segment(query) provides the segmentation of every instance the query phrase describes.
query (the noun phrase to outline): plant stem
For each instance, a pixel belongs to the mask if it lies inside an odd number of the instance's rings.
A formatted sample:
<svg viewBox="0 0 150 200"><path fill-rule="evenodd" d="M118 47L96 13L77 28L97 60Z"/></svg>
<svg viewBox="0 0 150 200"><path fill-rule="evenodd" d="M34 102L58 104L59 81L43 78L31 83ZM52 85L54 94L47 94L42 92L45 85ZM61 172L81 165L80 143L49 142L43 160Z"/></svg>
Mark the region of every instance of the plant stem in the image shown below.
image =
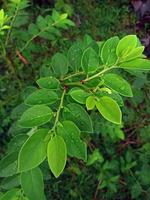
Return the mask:
<svg viewBox="0 0 150 200"><path fill-rule="evenodd" d="M85 86L85 85L80 82L71 82L69 83L65 83L66 86L78 86L83 88L88 91L89 91L89 88Z"/></svg>
<svg viewBox="0 0 150 200"><path fill-rule="evenodd" d="M84 81L83 79L83 82L87 82L97 77L98 77L106 72L116 68L118 68L114 66L106 69L105 69L94 75L85 79Z"/></svg>
<svg viewBox="0 0 150 200"><path fill-rule="evenodd" d="M73 77L81 75L84 75L84 72L78 72L74 74L71 74L63 78L63 82L65 80L67 80Z"/></svg>
<svg viewBox="0 0 150 200"><path fill-rule="evenodd" d="M58 108L58 111L57 111L55 120L54 125L52 129L54 131L55 131L57 124L59 120L59 118L60 112L63 106L64 97L66 92L66 89L64 89L64 90L61 97L60 104Z"/></svg>

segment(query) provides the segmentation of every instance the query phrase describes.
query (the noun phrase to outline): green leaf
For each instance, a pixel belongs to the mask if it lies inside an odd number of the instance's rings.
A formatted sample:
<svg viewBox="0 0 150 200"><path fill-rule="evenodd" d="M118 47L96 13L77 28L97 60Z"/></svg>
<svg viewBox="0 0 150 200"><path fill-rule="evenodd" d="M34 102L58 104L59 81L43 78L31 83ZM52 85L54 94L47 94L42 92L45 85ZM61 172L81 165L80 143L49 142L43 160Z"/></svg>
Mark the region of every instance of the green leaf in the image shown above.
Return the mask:
<svg viewBox="0 0 150 200"><path fill-rule="evenodd" d="M41 78L37 80L37 85L38 83L39 87L47 89L55 90L58 89L58 88L60 84L59 80L53 77L44 77L42 78Z"/></svg>
<svg viewBox="0 0 150 200"><path fill-rule="evenodd" d="M18 162L18 167L20 172L21 172L25 171L30 170L36 167L41 163L43 162L46 157L46 153L47 149L48 140L46 140L46 137L48 133L48 129L38 129L34 134L29 137L22 147L19 153Z"/></svg>
<svg viewBox="0 0 150 200"><path fill-rule="evenodd" d="M55 136L49 141L47 150L47 154L49 166L52 172L56 178L62 173L64 169L66 164L67 154L67 150L66 145L62 137L57 135Z"/></svg>
<svg viewBox="0 0 150 200"><path fill-rule="evenodd" d="M67 105L64 109L63 114L63 118L66 120L70 120L74 122L78 127L81 131L87 132L91 132L92 134L93 130L93 127L92 122L90 117L83 107L79 105L74 103L71 103Z"/></svg>
<svg viewBox="0 0 150 200"><path fill-rule="evenodd" d="M99 65L99 59L97 53L90 47L86 49L83 54L81 62L82 67L86 74L88 74L88 73L96 71Z"/></svg>
<svg viewBox="0 0 150 200"><path fill-rule="evenodd" d="M11 175L17 174L17 164L18 152L14 152L12 153L11 153L4 157L0 162L0 177L6 177L13 176Z"/></svg>
<svg viewBox="0 0 150 200"><path fill-rule="evenodd" d="M93 96L89 96L86 100L86 104L87 110L91 110L94 109L95 105L95 97Z"/></svg>
<svg viewBox="0 0 150 200"><path fill-rule="evenodd" d="M126 56L135 48L136 48L138 41L138 39L136 35L129 35L124 37L119 41L119 42L116 49L116 53L119 58L122 58Z"/></svg>
<svg viewBox="0 0 150 200"><path fill-rule="evenodd" d="M81 63L82 53L83 55L82 49L79 43L76 43L74 44L69 48L68 53L68 58L69 64L73 71L79 71L77 70L81 67Z"/></svg>
<svg viewBox="0 0 150 200"><path fill-rule="evenodd" d="M53 91L48 90L43 88L44 89L39 89L28 96L25 100L25 104L30 105L46 105L55 103L58 99L58 97L57 93L56 93Z"/></svg>
<svg viewBox="0 0 150 200"><path fill-rule="evenodd" d="M52 118L53 114L52 110L47 106L43 105L36 105L26 110L21 117L20 122L19 120L19 124L23 127L28 128L42 125L48 122Z"/></svg>
<svg viewBox="0 0 150 200"><path fill-rule="evenodd" d="M131 87L129 83L120 76L116 74L110 73L108 74L106 74L103 76L104 82L105 85L114 90L120 94L124 96L131 97L133 96Z"/></svg>
<svg viewBox="0 0 150 200"><path fill-rule="evenodd" d="M90 154L87 162L87 166L89 166L93 164L97 161L101 163L104 161L104 160L103 156L99 150L100 149L96 149L92 152L91 156Z"/></svg>
<svg viewBox="0 0 150 200"><path fill-rule="evenodd" d="M44 190L44 186L42 173L40 169L39 168L35 168L26 172L21 173L21 186L26 196L31 200L45 200Z"/></svg>
<svg viewBox="0 0 150 200"><path fill-rule="evenodd" d="M116 35L115 37L113 37L107 40L104 44L101 51L101 56L100 54L103 64L104 64L108 66L114 65L115 64L117 60L116 50L117 44L118 46L119 39Z"/></svg>
<svg viewBox="0 0 150 200"><path fill-rule="evenodd" d="M121 59L120 58L120 62L123 62L132 60L136 58L142 58L143 56L143 54L142 54L144 50L145 47L143 46L139 46L141 47L137 47L127 54L127 56L126 56Z"/></svg>
<svg viewBox="0 0 150 200"><path fill-rule="evenodd" d="M1 181L0 188L4 190L9 190L14 188L20 186L20 175L15 175L13 176L7 177Z"/></svg>
<svg viewBox="0 0 150 200"><path fill-rule="evenodd" d="M80 137L80 131L76 125L71 121L64 121L63 123L58 126L57 131L58 134L63 137L67 147L67 152L69 156L78 158L79 159L83 159L85 162L87 159L87 152L86 143L81 140Z"/></svg>
<svg viewBox="0 0 150 200"><path fill-rule="evenodd" d="M122 116L121 110L120 109L118 105L112 98L105 96L101 97L100 97L98 101L96 101L96 106L98 110L104 118L111 122L115 123L116 124L121 124Z"/></svg>
<svg viewBox="0 0 150 200"><path fill-rule="evenodd" d="M150 70L150 60L142 59L143 58L139 58L126 62L122 62L124 63L119 64L119 67L126 69L130 69L141 70Z"/></svg>
<svg viewBox="0 0 150 200"><path fill-rule="evenodd" d="M20 190L18 189L13 189L9 191L4 194L0 199L1 200L16 200L19 198L17 198L20 192Z"/></svg>
<svg viewBox="0 0 150 200"><path fill-rule="evenodd" d="M79 88L78 90L78 88L76 89L73 88L69 93L73 99L79 103L84 104L86 103L86 99L89 95L89 93L88 93L83 90Z"/></svg>
<svg viewBox="0 0 150 200"><path fill-rule="evenodd" d="M52 67L54 72L57 76L61 76L65 75L68 71L68 62L66 57L61 53L57 53L53 56L52 61Z"/></svg>

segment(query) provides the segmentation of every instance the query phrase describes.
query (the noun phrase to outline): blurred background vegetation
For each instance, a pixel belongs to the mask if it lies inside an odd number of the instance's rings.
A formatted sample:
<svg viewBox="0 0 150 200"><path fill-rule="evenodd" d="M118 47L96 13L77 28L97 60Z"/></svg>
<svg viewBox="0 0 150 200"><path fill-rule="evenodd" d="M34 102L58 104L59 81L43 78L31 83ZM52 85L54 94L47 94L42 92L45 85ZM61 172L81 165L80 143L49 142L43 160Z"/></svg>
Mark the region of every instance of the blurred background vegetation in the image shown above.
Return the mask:
<svg viewBox="0 0 150 200"><path fill-rule="evenodd" d="M8 60L0 59L0 152L1 158L5 153L12 138L25 131L16 127L16 121L26 107L22 103L25 96L34 90L34 81L40 76L45 76L49 74L50 68L50 60L56 51L64 51L70 47L73 41L83 38L86 34L97 40L104 40L115 35L121 37L127 34L137 34L146 47L145 55L150 55L150 1L106 0L39 0L32 0L28 8L20 14L16 20L15 28L13 37L16 38L13 45L8 46ZM132 84L134 97L131 99L125 99L125 106L123 109L123 119L124 123L122 127L110 123L102 119L99 115L91 114L94 124L94 134L90 135L85 135L88 146L88 152L89 156L87 164L75 159L69 159L65 171L61 177L56 179L49 173L48 169L43 166L45 181L45 189L48 200L130 200L135 199L139 200L143 199L150 200L150 85L149 75L142 73L133 73L127 74L123 74ZM16 53L15 47L22 39L25 35L22 30L31 24L39 15L44 16L51 13L54 8L59 12L66 12L74 22L75 26L62 31L59 37L54 38L48 42L42 39L36 39L36 46L32 47L32 51L24 51L22 56L26 59L26 63L22 62L18 57L14 56ZM2 181L0 185L1 190L9 189L15 185L15 183L7 185ZM9 11L9 1L3 0L0 6ZM143 4L147 6L148 10L143 8Z"/></svg>

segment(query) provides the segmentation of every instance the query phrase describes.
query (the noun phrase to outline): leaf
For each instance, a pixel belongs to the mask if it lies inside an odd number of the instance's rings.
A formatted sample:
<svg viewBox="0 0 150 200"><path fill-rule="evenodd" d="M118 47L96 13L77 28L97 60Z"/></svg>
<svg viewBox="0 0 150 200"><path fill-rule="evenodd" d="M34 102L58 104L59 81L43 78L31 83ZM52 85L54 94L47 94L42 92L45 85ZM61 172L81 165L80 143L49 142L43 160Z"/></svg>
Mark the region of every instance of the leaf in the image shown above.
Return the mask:
<svg viewBox="0 0 150 200"><path fill-rule="evenodd" d="M91 110L94 109L95 105L95 97L93 96L89 96L86 100L86 104L87 110Z"/></svg>
<svg viewBox="0 0 150 200"><path fill-rule="evenodd" d="M58 99L58 97L57 93L56 93L53 91L48 90L43 88L44 89L39 89L28 96L25 100L25 104L30 105L46 105L55 103Z"/></svg>
<svg viewBox="0 0 150 200"><path fill-rule="evenodd" d="M66 120L70 120L74 122L78 127L81 131L87 132L91 132L92 134L93 130L93 127L92 122L90 117L83 107L79 105L74 103L71 103L67 105L64 109L63 114L63 118Z"/></svg>
<svg viewBox="0 0 150 200"><path fill-rule="evenodd" d="M119 42L119 38L116 36L114 37L113 37L109 39L104 43L102 47L101 54L100 54L103 64L107 65L108 66L114 65L116 62L117 61L116 48Z"/></svg>
<svg viewBox="0 0 150 200"><path fill-rule="evenodd" d="M91 156L90 154L87 162L87 166L89 166L93 164L97 161L99 161L101 164L104 160L103 156L99 150L100 149L96 149L92 152Z"/></svg>
<svg viewBox="0 0 150 200"><path fill-rule="evenodd" d="M138 41L137 36L135 35L129 35L124 37L119 41L119 42L116 49L116 53L119 58L122 58L126 56L135 48L136 48Z"/></svg>
<svg viewBox="0 0 150 200"><path fill-rule="evenodd" d="M150 70L150 60L142 59L143 58L139 58L126 62L122 62L124 63L119 64L119 67L126 69L130 69L141 70Z"/></svg>
<svg viewBox="0 0 150 200"><path fill-rule="evenodd" d="M96 101L96 106L98 110L104 118L111 122L115 123L116 124L121 124L122 114L120 109L118 105L112 98L105 96L101 97L100 97L98 101Z"/></svg>
<svg viewBox="0 0 150 200"><path fill-rule="evenodd" d="M9 191L4 194L0 199L1 200L17 200L18 195L20 192L20 190L18 189L13 189Z"/></svg>
<svg viewBox="0 0 150 200"><path fill-rule="evenodd" d="M20 175L16 175L8 177L7 177L1 181L1 183L0 188L4 190L9 190L14 188L20 186Z"/></svg>
<svg viewBox="0 0 150 200"><path fill-rule="evenodd" d="M99 59L97 53L90 47L86 49L83 53L81 63L83 69L86 74L88 74L88 73L96 71L99 65Z"/></svg>
<svg viewBox="0 0 150 200"><path fill-rule="evenodd" d="M21 117L20 122L19 120L19 124L23 127L28 128L42 125L48 122L52 118L53 114L52 110L47 106L43 105L36 105L26 110Z"/></svg>
<svg viewBox="0 0 150 200"><path fill-rule="evenodd" d="M47 154L49 166L52 172L56 178L61 174L64 169L66 164L67 154L67 150L66 145L62 137L57 135L55 136L49 141L47 150Z"/></svg>
<svg viewBox="0 0 150 200"><path fill-rule="evenodd" d="M54 72L57 76L61 76L65 75L68 71L68 65L67 58L61 53L56 53L52 58L52 67Z"/></svg>
<svg viewBox="0 0 150 200"><path fill-rule="evenodd" d="M38 83L39 87L47 89L55 90L58 89L59 85L60 87L60 83L59 80L53 77L49 77L51 76L47 77L44 77L37 80L37 85Z"/></svg>
<svg viewBox="0 0 150 200"><path fill-rule="evenodd" d="M21 173L21 186L26 196L31 200L45 200L44 190L44 186L42 173L40 169L39 168L35 168L26 172Z"/></svg>
<svg viewBox="0 0 150 200"><path fill-rule="evenodd" d="M81 63L82 53L83 55L82 49L80 43L76 43L74 44L69 48L68 53L68 58L69 64L73 71L79 71L77 70L81 67Z"/></svg>
<svg viewBox="0 0 150 200"><path fill-rule="evenodd" d="M36 167L43 162L46 157L46 153L47 149L48 140L46 140L46 136L48 135L48 129L39 129L32 135L31 135L23 145L19 153L18 162L18 167L20 172L27 171L32 169Z"/></svg>
<svg viewBox="0 0 150 200"><path fill-rule="evenodd" d="M87 159L87 152L86 143L83 142L80 138L80 131L76 125L71 121L63 121L62 124L59 125L57 129L57 133L61 136L62 136L66 144L67 148L67 152L69 156L78 158L79 159L83 159L85 162Z"/></svg>
<svg viewBox="0 0 150 200"><path fill-rule="evenodd" d="M84 104L85 104L86 100L86 99L89 95L90 94L81 89L75 89L73 88L69 93L72 98L79 103Z"/></svg>
<svg viewBox="0 0 150 200"><path fill-rule="evenodd" d="M18 152L14 152L12 153L11 153L4 157L0 162L0 177L6 177L13 176L11 175L17 174L17 164Z"/></svg>
<svg viewBox="0 0 150 200"><path fill-rule="evenodd" d="M103 76L104 82L105 85L114 90L120 94L124 96L131 97L133 97L132 90L130 84L120 76L116 74L110 73L108 74L106 74Z"/></svg>
<svg viewBox="0 0 150 200"><path fill-rule="evenodd" d="M141 47L137 47L134 49L126 56L121 59L120 58L120 62L123 62L132 60L136 58L142 58L143 56L143 54L142 54L144 50L145 47L143 46L139 46Z"/></svg>

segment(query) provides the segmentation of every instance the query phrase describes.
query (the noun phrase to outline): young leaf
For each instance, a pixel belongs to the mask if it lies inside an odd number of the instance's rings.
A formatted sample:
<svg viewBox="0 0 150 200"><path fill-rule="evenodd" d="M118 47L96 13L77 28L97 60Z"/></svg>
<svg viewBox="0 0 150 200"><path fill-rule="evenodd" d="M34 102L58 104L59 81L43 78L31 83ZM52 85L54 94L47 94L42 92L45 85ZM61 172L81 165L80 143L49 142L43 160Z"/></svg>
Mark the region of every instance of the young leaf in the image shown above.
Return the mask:
<svg viewBox="0 0 150 200"><path fill-rule="evenodd" d="M87 132L91 132L92 134L93 130L93 127L92 122L90 117L83 107L79 105L74 103L71 103L67 105L65 109L64 107L63 116L63 118L66 120L70 120L74 122L78 127L81 131Z"/></svg>
<svg viewBox="0 0 150 200"><path fill-rule="evenodd" d="M58 100L58 96L57 93L56 93L53 91L48 90L43 88L44 89L39 89L34 92L28 96L25 100L25 104L30 105L45 105L52 104Z"/></svg>
<svg viewBox="0 0 150 200"><path fill-rule="evenodd" d="M54 72L57 76L61 76L65 75L68 71L68 62L66 57L61 53L57 53L53 56L52 61L52 67Z"/></svg>
<svg viewBox="0 0 150 200"><path fill-rule="evenodd" d="M18 162L18 167L20 172L27 171L32 169L36 167L41 163L43 162L46 157L46 152L47 148L48 140L46 140L46 137L48 133L48 129L38 129L34 134L29 137L22 147L19 153Z"/></svg>
<svg viewBox="0 0 150 200"><path fill-rule="evenodd" d="M112 98L105 96L101 97L100 97L98 101L96 101L96 106L98 110L104 118L111 122L115 123L116 124L121 124L122 114L120 109L118 105Z"/></svg>
<svg viewBox="0 0 150 200"><path fill-rule="evenodd" d="M91 110L94 109L95 105L95 97L93 96L89 96L86 100L86 104L87 110Z"/></svg>
<svg viewBox="0 0 150 200"><path fill-rule="evenodd" d="M42 78L41 78L37 80L37 85L38 83L39 87L47 89L55 90L58 89L58 88L60 84L59 80L53 77L44 77Z"/></svg>
<svg viewBox="0 0 150 200"><path fill-rule="evenodd" d="M101 51L101 56L100 54L103 64L104 64L108 66L113 65L115 64L117 60L116 50L117 44L118 46L119 39L116 35L115 37L113 37L107 40L104 44Z"/></svg>
<svg viewBox="0 0 150 200"><path fill-rule="evenodd" d="M143 58L139 58L126 62L124 62L119 65L119 67L126 69L130 69L141 70L150 70L150 60L142 59Z"/></svg>
<svg viewBox="0 0 150 200"><path fill-rule="evenodd" d="M44 185L42 173L40 169L39 168L35 168L26 172L21 173L21 186L26 196L31 200L45 200L44 189Z"/></svg>
<svg viewBox="0 0 150 200"><path fill-rule="evenodd" d="M67 152L69 156L76 157L79 159L83 159L85 162L87 158L87 150L86 145L80 138L80 131L76 125L71 121L65 121L60 125L58 126L57 131L58 134L63 137L67 147Z"/></svg>
<svg viewBox="0 0 150 200"><path fill-rule="evenodd" d="M133 96L131 87L129 83L120 76L116 74L110 73L111 74L106 74L103 76L104 82L105 85L114 90L120 94L124 96L131 97Z"/></svg>
<svg viewBox="0 0 150 200"><path fill-rule="evenodd" d="M76 43L74 44L69 48L68 53L68 58L69 64L73 71L78 71L81 66L81 62L82 54L83 54L82 49L79 43Z"/></svg>
<svg viewBox="0 0 150 200"><path fill-rule="evenodd" d="M99 65L99 59L97 53L90 47L86 49L83 53L82 59L81 62L82 67L86 74L88 74L88 73L96 71Z"/></svg>
<svg viewBox="0 0 150 200"><path fill-rule="evenodd" d="M19 124L23 127L28 128L42 125L48 122L52 118L53 114L52 110L47 106L43 105L36 105L26 110L21 117L20 122L19 120Z"/></svg>
<svg viewBox="0 0 150 200"><path fill-rule="evenodd" d="M56 178L61 174L64 169L66 164L67 154L67 150L66 145L62 137L57 135L55 136L49 141L47 150L47 154L49 166L52 172Z"/></svg>
<svg viewBox="0 0 150 200"><path fill-rule="evenodd" d="M89 93L88 93L83 90L79 88L80 89L72 89L69 93L73 99L79 103L84 104L85 104L86 100L86 99L89 95Z"/></svg>
<svg viewBox="0 0 150 200"><path fill-rule="evenodd" d="M116 53L119 58L122 58L128 55L137 45L138 40L136 35L129 35L124 37L119 41L119 42L116 49Z"/></svg>

